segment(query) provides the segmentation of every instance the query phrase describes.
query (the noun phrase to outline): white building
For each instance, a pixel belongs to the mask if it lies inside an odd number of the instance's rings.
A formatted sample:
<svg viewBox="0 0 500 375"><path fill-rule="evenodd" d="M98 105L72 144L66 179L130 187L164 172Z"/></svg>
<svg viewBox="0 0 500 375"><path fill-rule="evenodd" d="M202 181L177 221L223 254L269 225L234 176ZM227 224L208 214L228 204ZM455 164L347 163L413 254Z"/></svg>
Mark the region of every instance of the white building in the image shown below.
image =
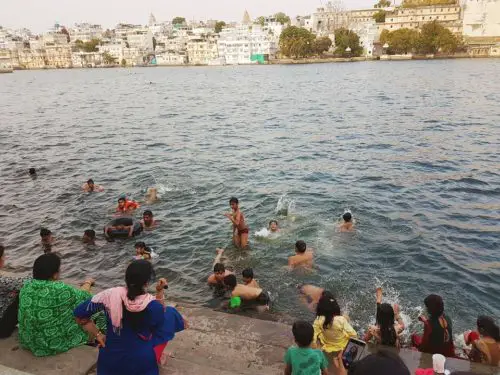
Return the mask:
<svg viewBox="0 0 500 375"><path fill-rule="evenodd" d="M187 52L188 60L189 64L196 65L207 65L219 57L218 50L217 37L212 34L197 34L199 35L194 35L188 40L187 45Z"/></svg>
<svg viewBox="0 0 500 375"><path fill-rule="evenodd" d="M170 51L165 51L157 53L156 54L156 61L157 65L182 65L187 64L187 55L183 53L181 53Z"/></svg>
<svg viewBox="0 0 500 375"><path fill-rule="evenodd" d="M151 31L147 28L134 28L136 29L129 30L126 34L126 41L128 44L129 48L136 48L142 51L153 52L153 35Z"/></svg>
<svg viewBox="0 0 500 375"><path fill-rule="evenodd" d="M124 50L125 46L124 42L117 42L116 43L112 43L100 45L99 44L98 49L100 54L107 53L117 60L116 61L120 63L123 58L124 54Z"/></svg>
<svg viewBox="0 0 500 375"><path fill-rule="evenodd" d="M68 30L71 40L74 43L77 39L83 42L87 42L93 39L102 39L103 35L103 30L101 25L92 24L86 23L78 23L72 28Z"/></svg>
<svg viewBox="0 0 500 375"><path fill-rule="evenodd" d="M44 46L55 46L66 45L68 44L67 35L62 33L56 32L50 32L43 34L42 39Z"/></svg>
<svg viewBox="0 0 500 375"><path fill-rule="evenodd" d="M465 0L463 15L463 34L467 37L500 37L500 0Z"/></svg>
<svg viewBox="0 0 500 375"><path fill-rule="evenodd" d="M358 22L350 25L350 29L358 35L360 39L360 44L363 48L363 56L368 57L372 57L374 50L374 42L378 39L379 33L379 29L374 19L369 20L371 21Z"/></svg>

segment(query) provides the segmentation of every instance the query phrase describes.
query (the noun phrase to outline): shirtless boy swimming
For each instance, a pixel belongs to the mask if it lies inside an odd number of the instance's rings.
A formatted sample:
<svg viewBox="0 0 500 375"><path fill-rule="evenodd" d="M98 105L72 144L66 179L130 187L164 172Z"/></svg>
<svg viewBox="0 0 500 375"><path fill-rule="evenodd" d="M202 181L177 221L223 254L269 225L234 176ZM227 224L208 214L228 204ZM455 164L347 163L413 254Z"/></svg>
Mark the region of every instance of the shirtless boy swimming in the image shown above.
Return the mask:
<svg viewBox="0 0 500 375"><path fill-rule="evenodd" d="M223 286L224 277L233 274L231 271L225 269L225 267L221 260L224 249L219 249L219 247L216 251L216 257L214 261L213 268L213 274L208 277L207 283L212 286Z"/></svg>
<svg viewBox="0 0 500 375"><path fill-rule="evenodd" d="M295 249L296 255L290 256L288 260L288 266L292 269L298 267L312 268L313 264L313 254L312 250L308 249L306 244L303 240L298 240L295 245Z"/></svg>
<svg viewBox="0 0 500 375"><path fill-rule="evenodd" d="M352 214L349 212L347 212L342 215L344 221L340 226L339 228L340 232L350 232L354 231L354 225L352 217Z"/></svg>
<svg viewBox="0 0 500 375"><path fill-rule="evenodd" d="M242 300L243 307L256 307L263 306L267 309L269 308L270 300L269 294L265 292L261 288L257 288L237 283L236 275L229 275L224 278L224 285L227 290L231 292L231 298L238 297Z"/></svg>

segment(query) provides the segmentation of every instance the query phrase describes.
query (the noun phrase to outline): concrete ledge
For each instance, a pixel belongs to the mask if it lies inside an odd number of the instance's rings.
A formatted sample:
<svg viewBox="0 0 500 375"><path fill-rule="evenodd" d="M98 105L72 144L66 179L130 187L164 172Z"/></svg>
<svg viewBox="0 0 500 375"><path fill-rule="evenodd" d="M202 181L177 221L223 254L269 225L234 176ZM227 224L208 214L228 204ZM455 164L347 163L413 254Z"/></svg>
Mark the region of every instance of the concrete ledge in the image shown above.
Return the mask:
<svg viewBox="0 0 500 375"><path fill-rule="evenodd" d="M0 365L0 375L34 375L24 372L20 371L10 368Z"/></svg>

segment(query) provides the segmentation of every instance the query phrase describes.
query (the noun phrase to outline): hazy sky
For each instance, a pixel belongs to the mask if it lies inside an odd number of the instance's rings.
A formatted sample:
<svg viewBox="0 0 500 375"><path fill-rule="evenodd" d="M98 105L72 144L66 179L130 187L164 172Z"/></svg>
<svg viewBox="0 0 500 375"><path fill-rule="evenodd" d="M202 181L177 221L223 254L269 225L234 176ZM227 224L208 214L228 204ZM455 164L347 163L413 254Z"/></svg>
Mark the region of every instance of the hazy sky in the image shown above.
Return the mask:
<svg viewBox="0 0 500 375"><path fill-rule="evenodd" d="M260 15L269 15L281 10L291 16L312 13L324 0L207 0L87 0L83 1L67 0L0 0L0 25L9 28L15 28L26 27L37 33L44 32L57 21L61 24L71 26L76 22L88 22L100 24L105 28L111 28L119 22L127 22L139 24L147 24L151 11L158 21L169 20L176 16L183 16L189 19L218 19L234 21L241 21L245 8L249 11L250 16L254 18ZM344 0L344 6L348 9L370 6L377 1L365 0Z"/></svg>

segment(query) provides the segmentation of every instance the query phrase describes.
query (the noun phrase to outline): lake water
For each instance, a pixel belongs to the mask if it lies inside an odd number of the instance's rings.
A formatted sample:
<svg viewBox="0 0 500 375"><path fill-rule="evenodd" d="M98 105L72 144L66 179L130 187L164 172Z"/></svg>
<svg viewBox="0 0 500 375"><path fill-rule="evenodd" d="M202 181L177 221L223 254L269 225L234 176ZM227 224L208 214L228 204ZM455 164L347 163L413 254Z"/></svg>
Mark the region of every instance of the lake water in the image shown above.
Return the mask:
<svg viewBox="0 0 500 375"><path fill-rule="evenodd" d="M383 285L389 301L401 304L407 322L417 318L426 294L440 293L455 324L455 334L474 326L478 314L500 315L500 60L475 60L363 63L292 66L26 71L0 75L0 146L1 168L0 241L7 246L8 264L19 271L29 270L40 249L38 233L41 225L51 229L60 243L56 248L63 256L63 278L80 279L88 275L95 277L100 287L115 285L123 279L124 270L134 253L134 240L106 243L101 229L112 217L117 198L123 192L142 202L147 186L160 186L161 201L148 206L163 223L156 231L140 236L161 255L156 263L157 275L169 278L171 295L187 301L216 305L206 283L217 247L227 247L227 262L238 272L251 265L261 285L272 293L276 315L294 317L311 317L297 299L296 284L309 282L333 290L358 329L364 329L374 315L374 286ZM231 247L231 227L222 213L228 210L228 198L237 195L251 229L251 251L239 251ZM302 239L317 252L315 273L289 273L284 267L297 239ZM359 227L355 234L337 233L334 225L346 208L351 209ZM277 217L283 229L279 239L260 239L252 235ZM94 228L99 234L97 249L86 249L79 241L86 228ZM79 187L90 177L107 189L103 194L83 194ZM278 217L275 211L281 196L293 205L288 217ZM25 171L32 166L39 170L37 180L31 180Z"/></svg>

